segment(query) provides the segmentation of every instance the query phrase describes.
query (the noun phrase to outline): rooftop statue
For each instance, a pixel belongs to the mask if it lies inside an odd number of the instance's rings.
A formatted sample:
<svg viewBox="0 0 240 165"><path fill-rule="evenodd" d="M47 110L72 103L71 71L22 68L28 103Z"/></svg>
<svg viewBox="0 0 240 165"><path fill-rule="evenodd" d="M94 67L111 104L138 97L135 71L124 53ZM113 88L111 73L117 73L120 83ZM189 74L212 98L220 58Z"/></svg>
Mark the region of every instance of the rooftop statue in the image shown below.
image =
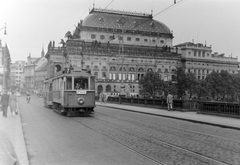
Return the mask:
<svg viewBox="0 0 240 165"><path fill-rule="evenodd" d="M65 35L65 38L69 39L73 39L73 35L72 34L69 30Z"/></svg>
<svg viewBox="0 0 240 165"><path fill-rule="evenodd" d="M62 38L59 44L62 44L62 47L65 47L66 44L64 40Z"/></svg>

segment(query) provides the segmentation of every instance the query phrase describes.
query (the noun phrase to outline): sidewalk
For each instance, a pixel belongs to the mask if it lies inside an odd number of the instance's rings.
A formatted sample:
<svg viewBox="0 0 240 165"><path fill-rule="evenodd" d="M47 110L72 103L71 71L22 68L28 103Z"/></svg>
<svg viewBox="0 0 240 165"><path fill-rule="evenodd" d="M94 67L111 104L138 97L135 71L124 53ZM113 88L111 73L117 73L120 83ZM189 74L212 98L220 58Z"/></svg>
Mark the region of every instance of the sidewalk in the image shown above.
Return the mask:
<svg viewBox="0 0 240 165"><path fill-rule="evenodd" d="M110 107L119 109L127 111L131 111L141 113L152 115L156 115L159 116L172 118L198 123L205 124L222 127L227 128L235 129L240 130L240 119L225 117L209 115L202 114L198 114L195 112L188 112L172 111L168 111L165 109L161 109L145 107L131 106L132 105L116 104L111 103L101 104L100 102L96 102L96 106Z"/></svg>
<svg viewBox="0 0 240 165"><path fill-rule="evenodd" d="M2 112L0 112L0 131L5 134L5 132L10 139L15 149L19 162L20 165L29 165L28 157L27 155L26 146L23 134L21 119L21 115L20 113L14 117L11 116L11 113L9 107L8 110L8 116L9 117L5 118L2 116ZM19 108L18 111L19 113Z"/></svg>

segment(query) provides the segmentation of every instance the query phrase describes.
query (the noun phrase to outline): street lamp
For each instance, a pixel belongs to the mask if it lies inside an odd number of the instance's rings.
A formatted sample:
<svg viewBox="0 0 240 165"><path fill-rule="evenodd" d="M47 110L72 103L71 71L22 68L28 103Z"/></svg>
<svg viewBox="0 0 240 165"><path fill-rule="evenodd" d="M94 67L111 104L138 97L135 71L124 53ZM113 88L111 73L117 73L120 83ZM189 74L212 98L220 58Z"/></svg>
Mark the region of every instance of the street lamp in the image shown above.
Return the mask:
<svg viewBox="0 0 240 165"><path fill-rule="evenodd" d="M121 63L122 67L121 65L122 70L121 81L121 88L119 96L121 97L125 96L125 92L124 89L125 87L123 83L123 76L124 72L123 68L124 52L124 31L123 27L126 21L126 20L123 15L118 21L117 19L117 23L121 26L122 34L122 35L119 41L119 54L122 58L122 65Z"/></svg>

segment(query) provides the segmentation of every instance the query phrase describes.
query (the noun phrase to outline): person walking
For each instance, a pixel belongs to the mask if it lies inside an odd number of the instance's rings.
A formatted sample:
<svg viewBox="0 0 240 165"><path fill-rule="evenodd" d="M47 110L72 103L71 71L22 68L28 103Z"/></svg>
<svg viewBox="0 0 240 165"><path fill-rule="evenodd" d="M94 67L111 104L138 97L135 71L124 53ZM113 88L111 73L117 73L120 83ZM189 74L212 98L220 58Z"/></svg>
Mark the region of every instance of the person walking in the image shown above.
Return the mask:
<svg viewBox="0 0 240 165"><path fill-rule="evenodd" d="M26 94L26 100L29 104L31 98L30 95L30 91L27 91Z"/></svg>
<svg viewBox="0 0 240 165"><path fill-rule="evenodd" d="M107 93L103 93L103 100L105 105L108 99L108 94Z"/></svg>
<svg viewBox="0 0 240 165"><path fill-rule="evenodd" d="M7 119L7 113L9 102L9 96L6 90L4 90L4 92L2 96L1 97L1 101L3 113L3 117L6 117Z"/></svg>
<svg viewBox="0 0 240 165"><path fill-rule="evenodd" d="M100 103L103 103L103 95L104 95L102 91L101 92L99 95L99 99Z"/></svg>
<svg viewBox="0 0 240 165"><path fill-rule="evenodd" d="M173 97L169 91L167 98L168 111L173 110Z"/></svg>
<svg viewBox="0 0 240 165"><path fill-rule="evenodd" d="M17 105L17 97L16 96L12 91L9 97L9 101L10 109L13 117L14 116L16 115Z"/></svg>

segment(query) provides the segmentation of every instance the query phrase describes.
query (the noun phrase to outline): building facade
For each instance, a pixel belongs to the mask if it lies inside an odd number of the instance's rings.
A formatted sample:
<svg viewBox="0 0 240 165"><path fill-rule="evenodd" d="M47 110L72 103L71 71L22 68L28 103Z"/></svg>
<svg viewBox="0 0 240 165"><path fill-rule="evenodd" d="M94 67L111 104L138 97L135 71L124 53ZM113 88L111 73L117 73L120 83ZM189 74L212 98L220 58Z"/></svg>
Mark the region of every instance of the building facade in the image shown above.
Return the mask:
<svg viewBox="0 0 240 165"><path fill-rule="evenodd" d="M211 46L204 45L200 43L197 43L187 42L185 43L179 44L173 47L180 49L179 50L180 54L181 52L181 57L182 65L185 69L186 72L191 72L195 74L197 79L201 80L205 79L207 75L214 71L219 72L222 70L228 71L231 74L237 74L239 69L239 63L237 58L230 57L232 56L227 57L223 54L219 54L216 52L212 53L212 49Z"/></svg>
<svg viewBox="0 0 240 165"><path fill-rule="evenodd" d="M91 70L96 77L96 93L98 94L102 91L112 93L119 93L124 86L124 93L129 96L138 94L140 89L139 88L138 82L144 75L148 71L157 71L164 81L172 80L175 75L176 68L181 65L180 54L172 46L172 41L173 35L169 28L164 24L153 19L151 14L145 14L99 9L94 8L84 20L79 23L76 29L72 34L68 32L66 35L68 38L67 42L61 47L54 47L54 44L50 43L46 56L48 59L53 61L58 60L64 60L64 55L67 55L67 61L74 67L79 67Z"/></svg>
<svg viewBox="0 0 240 165"><path fill-rule="evenodd" d="M2 89L6 89L6 90L10 89L10 84L11 86L10 80L10 76L11 70L10 66L11 60L10 53L7 45L6 43L4 47L3 47L0 41L0 47L1 53L0 55L2 56L1 61L2 59L2 70L1 69L0 72L2 71L2 74L0 77L1 77L2 83L1 87Z"/></svg>
<svg viewBox="0 0 240 165"><path fill-rule="evenodd" d="M20 87L18 88L23 88L25 83L24 67L26 66L26 62L24 61L15 61L15 63L13 63L10 65L11 69L11 85L14 85Z"/></svg>
<svg viewBox="0 0 240 165"><path fill-rule="evenodd" d="M3 85L3 79L4 73L4 69L3 56L4 58L3 53L3 47L0 39L0 91L2 91Z"/></svg>
<svg viewBox="0 0 240 165"><path fill-rule="evenodd" d="M35 70L35 80L34 78L35 82L35 88L37 92L43 91L42 90L43 86L43 82L46 78L47 74L47 69L48 63L43 63L40 67Z"/></svg>
<svg viewBox="0 0 240 165"><path fill-rule="evenodd" d="M10 71L11 69L10 74L10 84L11 86L15 86L16 84L16 74L17 66L14 62L13 64L10 64Z"/></svg>
<svg viewBox="0 0 240 165"><path fill-rule="evenodd" d="M24 88L28 91L34 92L35 88L35 69L36 63L41 59L36 57L31 57L31 54L29 54L29 56L27 58L27 62L25 67L24 68L25 80L25 84Z"/></svg>
<svg viewBox="0 0 240 165"><path fill-rule="evenodd" d="M171 81L175 79L177 67L184 67L187 72L192 72L196 74L196 78L200 80L204 78L213 71L227 70L231 73L237 73L239 63L237 58L227 57L212 52L211 47L202 44L184 43L172 46L173 33L165 24L153 19L152 14L146 14L109 10L93 8L85 19L81 20L73 33L69 32L66 33L67 41L61 40L62 47L56 47L54 41L51 41L48 46L48 50L45 57L51 62L62 62L65 64L70 64L74 67L79 67L90 70L96 77L96 95L102 91L114 94L120 93L123 89L126 96L138 95L140 88L138 84L139 80L149 71L158 72L163 81Z"/></svg>

